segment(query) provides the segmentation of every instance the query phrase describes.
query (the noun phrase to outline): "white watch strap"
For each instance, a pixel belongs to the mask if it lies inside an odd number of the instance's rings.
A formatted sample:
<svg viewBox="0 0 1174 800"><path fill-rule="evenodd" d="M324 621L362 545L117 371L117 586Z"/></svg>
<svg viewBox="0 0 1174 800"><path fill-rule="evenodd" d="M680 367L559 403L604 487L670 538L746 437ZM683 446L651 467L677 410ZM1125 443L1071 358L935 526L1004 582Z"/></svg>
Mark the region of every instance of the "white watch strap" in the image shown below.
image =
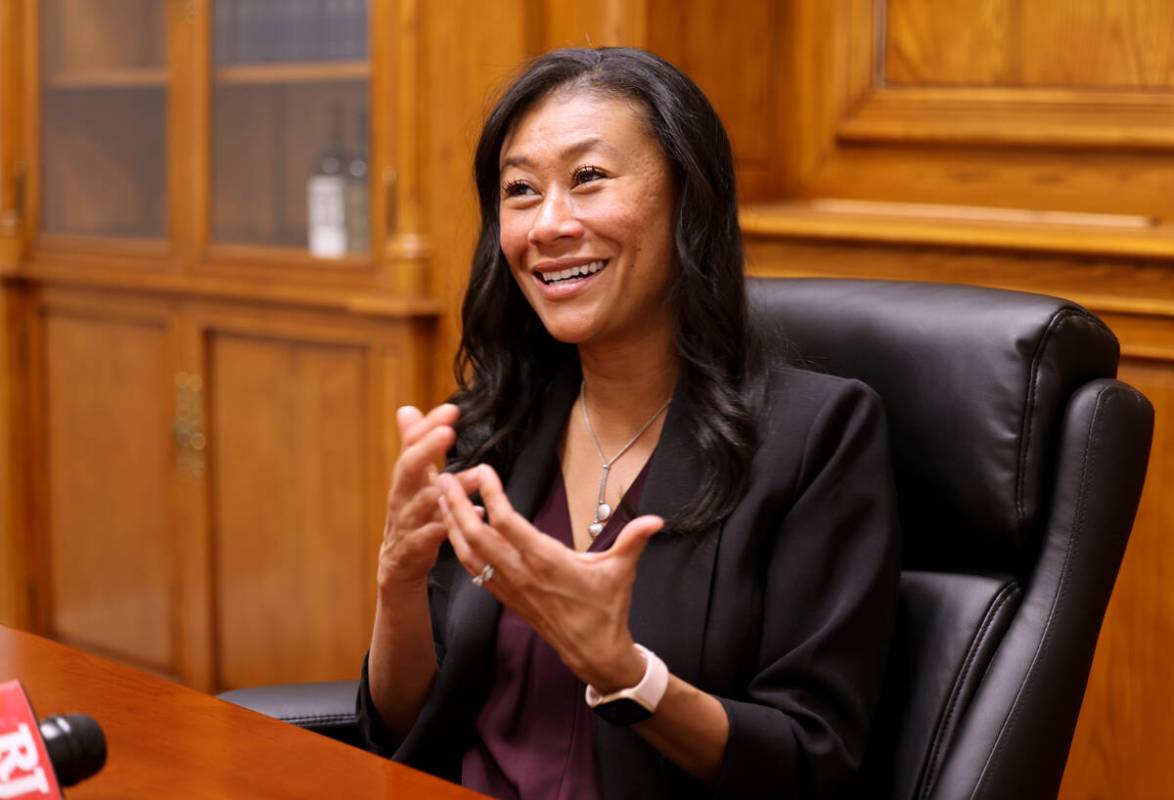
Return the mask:
<svg viewBox="0 0 1174 800"><path fill-rule="evenodd" d="M633 699L651 713L655 711L667 689L669 673L666 665L656 654L641 645L637 644L635 646L645 658L645 669L642 679L634 686L602 696L591 684L586 687L585 699L589 707L594 708L599 705L622 699Z"/></svg>

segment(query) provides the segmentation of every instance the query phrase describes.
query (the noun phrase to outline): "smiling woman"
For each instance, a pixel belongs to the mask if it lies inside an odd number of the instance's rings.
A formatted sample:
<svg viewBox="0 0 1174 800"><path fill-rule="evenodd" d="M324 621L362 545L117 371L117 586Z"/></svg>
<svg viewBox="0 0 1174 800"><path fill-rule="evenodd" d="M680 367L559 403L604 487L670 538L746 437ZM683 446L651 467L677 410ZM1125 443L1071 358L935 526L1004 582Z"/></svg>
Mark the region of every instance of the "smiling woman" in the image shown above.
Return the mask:
<svg viewBox="0 0 1174 800"><path fill-rule="evenodd" d="M371 748L495 796L511 798L830 796L848 788L864 751L893 622L897 578L895 509L880 402L860 383L809 373L766 359L747 309L731 152L723 127L705 97L687 77L654 55L631 49L562 50L538 58L504 94L485 123L475 161L483 224L466 293L454 402L429 411L399 410L403 449L395 467L379 564L376 620L359 695L360 721Z"/></svg>
<svg viewBox="0 0 1174 800"><path fill-rule="evenodd" d="M642 112L630 101L565 89L549 96L520 118L502 146L500 245L517 282L548 333L559 341L593 349L643 337L650 358L671 362L672 330L666 298L677 268L672 236L677 200L669 165Z"/></svg>

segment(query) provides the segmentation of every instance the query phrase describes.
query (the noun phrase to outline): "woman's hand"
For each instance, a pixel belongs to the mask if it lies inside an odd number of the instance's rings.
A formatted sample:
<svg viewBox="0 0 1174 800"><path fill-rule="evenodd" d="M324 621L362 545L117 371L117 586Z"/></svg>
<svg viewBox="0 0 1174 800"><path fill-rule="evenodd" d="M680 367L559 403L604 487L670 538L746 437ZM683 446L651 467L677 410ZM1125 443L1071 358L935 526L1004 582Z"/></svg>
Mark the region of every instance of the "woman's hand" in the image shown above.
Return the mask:
<svg viewBox="0 0 1174 800"><path fill-rule="evenodd" d="M538 530L512 508L495 471L485 464L467 471L464 482L447 475L438 475L437 486L444 492L439 502L450 543L468 573L477 576L488 563L495 571L484 587L525 620L558 654L575 675L604 693L637 684L644 672L644 659L634 647L629 627L629 609L637 562L650 537L663 527L663 519L646 515L628 522L609 551L577 553ZM489 514L490 525L467 497L468 491L478 490Z"/></svg>
<svg viewBox="0 0 1174 800"><path fill-rule="evenodd" d="M487 563L494 567L493 576L483 586L526 621L550 645L576 676L605 695L637 684L645 672L645 661L633 644L628 619L637 562L649 540L665 523L657 516L641 516L628 523L608 551L577 553L536 529L512 508L495 472L485 464L468 471L470 479L462 483L450 476L438 475L437 484L444 491L439 502L450 541L465 569L472 575L480 574ZM726 713L718 699L670 674L668 686L654 716L633 726L636 732L685 771L707 782L716 779L731 731ZM478 489L487 508L491 525L483 520L481 510L471 504L465 492Z"/></svg>
<svg viewBox="0 0 1174 800"><path fill-rule="evenodd" d="M401 439L401 450L394 467L388 498L388 506L378 564L378 584L381 589L394 585L423 584L447 532L437 509L437 501L440 491L434 484L438 463L455 441L454 425L459 416L458 406L444 403L424 415L415 407L405 406L398 409L396 417ZM457 483L468 482L467 474L456 476Z"/></svg>
<svg viewBox="0 0 1174 800"><path fill-rule="evenodd" d="M459 408L446 403L425 414L407 405L396 412L402 447L394 467L378 564L378 594L368 664L369 688L373 702L384 725L398 736L408 732L424 703L437 669L427 592L427 577L447 532L436 507L439 490L434 484L438 463L456 439L453 425L459 417ZM468 477L458 475L453 481L459 484Z"/></svg>

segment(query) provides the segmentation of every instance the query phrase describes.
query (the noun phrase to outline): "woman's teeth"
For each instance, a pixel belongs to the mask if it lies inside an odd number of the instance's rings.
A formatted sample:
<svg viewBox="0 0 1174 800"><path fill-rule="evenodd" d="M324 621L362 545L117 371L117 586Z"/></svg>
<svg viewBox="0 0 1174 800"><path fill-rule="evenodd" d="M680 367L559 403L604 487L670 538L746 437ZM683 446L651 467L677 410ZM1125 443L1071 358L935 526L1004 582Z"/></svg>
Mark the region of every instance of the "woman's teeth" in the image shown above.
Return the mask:
<svg viewBox="0 0 1174 800"><path fill-rule="evenodd" d="M547 285L557 282L577 277L590 275L598 272L604 268L605 264L605 260L598 260L588 264L572 267L556 272L539 273L542 279Z"/></svg>

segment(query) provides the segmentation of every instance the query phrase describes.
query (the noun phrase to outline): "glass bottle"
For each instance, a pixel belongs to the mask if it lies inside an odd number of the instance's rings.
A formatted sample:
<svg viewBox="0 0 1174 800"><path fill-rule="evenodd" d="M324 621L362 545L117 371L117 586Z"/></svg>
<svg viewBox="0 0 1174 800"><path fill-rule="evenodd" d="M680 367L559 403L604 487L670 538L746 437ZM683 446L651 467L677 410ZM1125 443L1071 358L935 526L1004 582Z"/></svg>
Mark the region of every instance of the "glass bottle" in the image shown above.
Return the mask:
<svg viewBox="0 0 1174 800"><path fill-rule="evenodd" d="M318 159L307 186L309 249L314 256L322 258L339 258L347 253L347 216L346 211L347 179L345 172L347 161L343 143L343 120L341 106L334 105L331 115L331 133L329 143Z"/></svg>

